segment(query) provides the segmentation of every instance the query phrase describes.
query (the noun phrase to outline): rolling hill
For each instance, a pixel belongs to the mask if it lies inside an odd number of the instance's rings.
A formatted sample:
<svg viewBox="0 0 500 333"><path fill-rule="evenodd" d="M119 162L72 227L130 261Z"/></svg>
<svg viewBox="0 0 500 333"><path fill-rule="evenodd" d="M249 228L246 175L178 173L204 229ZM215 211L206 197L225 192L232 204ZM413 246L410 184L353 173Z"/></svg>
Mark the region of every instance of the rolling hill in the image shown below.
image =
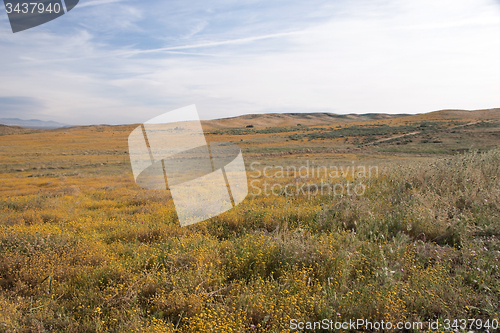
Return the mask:
<svg viewBox="0 0 500 333"><path fill-rule="evenodd" d="M204 128L214 130L228 128L238 128L249 126L259 129L269 127L283 127L296 126L299 124L303 126L328 125L364 121L387 119L391 119L410 116L409 114L378 114L374 113L360 114L346 114L346 115L327 113L278 113L274 114L253 114L234 117L203 121L202 122Z"/></svg>

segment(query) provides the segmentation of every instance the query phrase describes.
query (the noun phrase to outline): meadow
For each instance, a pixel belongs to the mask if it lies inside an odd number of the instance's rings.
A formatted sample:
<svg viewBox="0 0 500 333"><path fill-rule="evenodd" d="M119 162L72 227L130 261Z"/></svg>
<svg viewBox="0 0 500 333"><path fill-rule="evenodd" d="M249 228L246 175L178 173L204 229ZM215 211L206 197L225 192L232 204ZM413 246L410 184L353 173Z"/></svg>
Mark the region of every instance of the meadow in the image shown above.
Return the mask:
<svg viewBox="0 0 500 333"><path fill-rule="evenodd" d="M494 331L492 324L499 321L500 277L500 123L497 113L452 116L448 113L322 125L290 124L265 128L243 126L223 128L204 123L208 141L233 141L242 148L249 175L250 194L239 206L215 218L186 227L180 227L169 191L140 189L134 182L127 153L127 137L135 125L74 127L54 130L10 131L0 136L0 332L291 332L290 320L305 321L364 319L389 322L424 322L439 320L441 332L446 319L480 319L482 328L472 331ZM289 168L310 165L327 167L327 173L296 174ZM353 166L377 166L376 173L349 172ZM266 181L277 186L270 192L256 191ZM302 189L290 196L283 190L288 183ZM317 192L325 182L341 191ZM363 192L348 191L348 184L362 184Z"/></svg>

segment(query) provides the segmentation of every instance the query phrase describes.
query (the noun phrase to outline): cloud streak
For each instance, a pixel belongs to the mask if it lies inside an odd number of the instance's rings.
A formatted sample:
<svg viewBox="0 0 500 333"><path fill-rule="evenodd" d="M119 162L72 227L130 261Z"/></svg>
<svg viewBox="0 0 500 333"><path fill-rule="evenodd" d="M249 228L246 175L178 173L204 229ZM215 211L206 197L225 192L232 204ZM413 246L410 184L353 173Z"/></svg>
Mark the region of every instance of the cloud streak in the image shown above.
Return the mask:
<svg viewBox="0 0 500 333"><path fill-rule="evenodd" d="M219 41L210 41L197 44L185 45L168 47L145 50L134 50L115 54L116 56L121 55L133 55L153 53L172 51L178 50L191 49L204 48L220 46L235 44L244 44L253 42L261 40L279 38L286 37L303 33L302 31L295 31L291 32L287 32L277 33L259 36L254 36L248 37L229 40Z"/></svg>
<svg viewBox="0 0 500 333"><path fill-rule="evenodd" d="M77 6L78 9L85 8L83 7L98 6L113 3L120 2L124 0L94 0L92 1L84 1L86 2L81 1Z"/></svg>

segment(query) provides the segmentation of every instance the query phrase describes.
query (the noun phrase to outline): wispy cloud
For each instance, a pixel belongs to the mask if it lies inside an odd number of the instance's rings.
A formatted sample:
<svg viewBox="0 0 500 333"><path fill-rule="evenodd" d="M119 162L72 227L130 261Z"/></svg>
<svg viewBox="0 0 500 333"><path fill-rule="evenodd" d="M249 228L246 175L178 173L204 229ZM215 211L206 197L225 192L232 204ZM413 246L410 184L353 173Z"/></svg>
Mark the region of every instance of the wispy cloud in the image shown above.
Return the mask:
<svg viewBox="0 0 500 333"><path fill-rule="evenodd" d="M124 0L93 0L91 1L80 1L77 7L79 9L86 7L92 6L96 6L113 3L120 2Z"/></svg>
<svg viewBox="0 0 500 333"><path fill-rule="evenodd" d="M193 37L195 35L199 33L208 25L207 21L201 21L203 22L200 22L190 31L185 35L181 37L184 39L189 39Z"/></svg>
<svg viewBox="0 0 500 333"><path fill-rule="evenodd" d="M28 96L0 96L0 117L6 118L11 117L23 117L27 118L37 114L44 109L44 103L39 99Z"/></svg>
<svg viewBox="0 0 500 333"><path fill-rule="evenodd" d="M166 53L182 55L201 56L219 57L223 55L212 53L188 52L181 52L176 50L207 48L235 44L247 44L256 41L275 38L280 38L304 33L304 31L296 31L294 32L289 32L270 34L269 35L255 36L223 41L208 41L203 43L177 46L142 50L140 49L134 49L118 51L95 53L89 56L70 58L59 58L39 59L23 56L19 58L29 61L41 63L52 63L74 61L89 59L96 59L110 57L132 56L145 54L158 53Z"/></svg>
<svg viewBox="0 0 500 333"><path fill-rule="evenodd" d="M289 32L277 33L259 36L254 36L242 38L220 41L210 41L202 43L196 44L185 45L168 47L151 49L147 50L133 50L120 53L116 53L115 55L134 55L152 53L171 51L178 50L203 48L220 46L234 44L243 44L261 40L277 38L285 37L302 33L304 33L300 31L293 32Z"/></svg>

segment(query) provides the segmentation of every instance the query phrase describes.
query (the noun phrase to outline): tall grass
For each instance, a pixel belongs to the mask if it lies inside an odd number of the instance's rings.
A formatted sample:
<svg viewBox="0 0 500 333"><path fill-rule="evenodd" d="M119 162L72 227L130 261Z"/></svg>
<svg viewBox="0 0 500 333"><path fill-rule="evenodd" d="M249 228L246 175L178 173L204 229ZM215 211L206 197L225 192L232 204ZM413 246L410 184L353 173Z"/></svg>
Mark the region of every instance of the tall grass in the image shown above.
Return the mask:
<svg viewBox="0 0 500 333"><path fill-rule="evenodd" d="M183 228L178 226L173 205L167 192L142 190L121 178L104 177L94 179L68 178L40 191L39 183L26 183L23 192L13 188L0 201L0 332L278 332L289 331L291 319L310 321L325 319L339 320L358 319L405 321L453 318L498 319L498 303L500 299L499 243L500 227L500 150L482 153L474 152L428 163L386 168L377 178L366 180L365 195L284 196L280 195L250 197L234 209L208 221Z"/></svg>

